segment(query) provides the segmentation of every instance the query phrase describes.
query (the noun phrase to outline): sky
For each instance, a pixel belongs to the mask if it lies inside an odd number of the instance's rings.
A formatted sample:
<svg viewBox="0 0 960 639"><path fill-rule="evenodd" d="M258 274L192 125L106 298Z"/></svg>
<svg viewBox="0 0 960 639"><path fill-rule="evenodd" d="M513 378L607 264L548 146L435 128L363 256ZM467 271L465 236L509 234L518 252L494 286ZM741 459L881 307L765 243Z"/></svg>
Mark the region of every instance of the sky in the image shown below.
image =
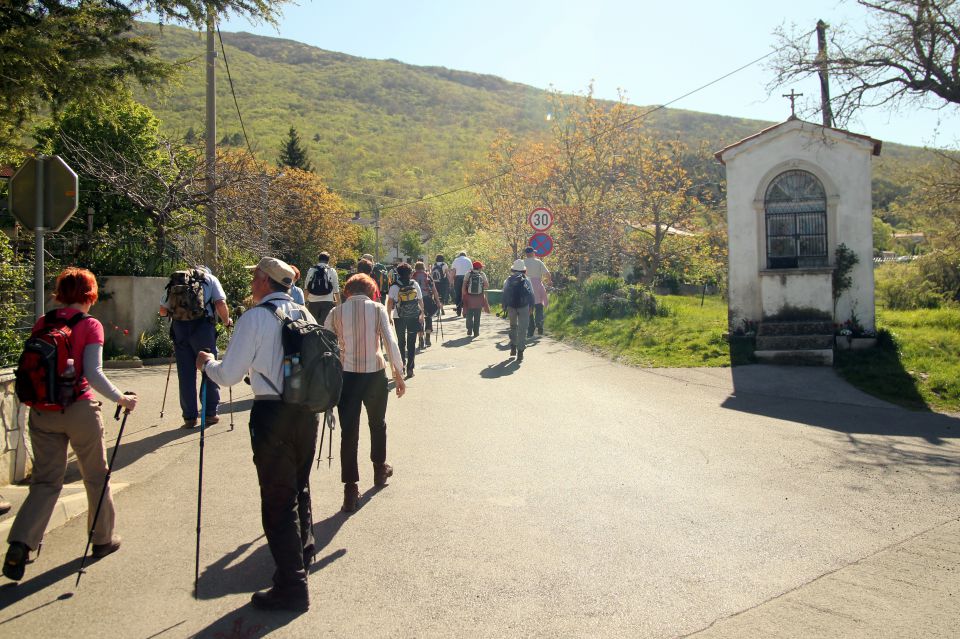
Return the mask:
<svg viewBox="0 0 960 639"><path fill-rule="evenodd" d="M769 53L776 42L773 32L780 26L796 25L803 32L813 30L818 19L855 28L866 25L866 12L850 0L754 0L647 2L635 0L491 0L470 3L447 0L340 0L301 0L300 5L285 5L278 27L251 24L245 18L227 17L220 24L221 31L244 31L294 40L329 50L372 59L396 59L413 65L436 66L493 75L542 89L552 88L567 92L584 92L592 80L596 97L616 100L618 88L626 92L628 102L640 105L666 104ZM779 122L790 116L790 102L780 95L793 90L818 103L820 83L814 78L767 92L772 71L762 62L672 104L673 108ZM885 141L922 146L946 147L960 144L960 123L956 107L937 108L903 108L895 114L881 108L864 112L846 128ZM819 112L804 118L819 122ZM810 37L811 50L816 47L815 35Z"/></svg>

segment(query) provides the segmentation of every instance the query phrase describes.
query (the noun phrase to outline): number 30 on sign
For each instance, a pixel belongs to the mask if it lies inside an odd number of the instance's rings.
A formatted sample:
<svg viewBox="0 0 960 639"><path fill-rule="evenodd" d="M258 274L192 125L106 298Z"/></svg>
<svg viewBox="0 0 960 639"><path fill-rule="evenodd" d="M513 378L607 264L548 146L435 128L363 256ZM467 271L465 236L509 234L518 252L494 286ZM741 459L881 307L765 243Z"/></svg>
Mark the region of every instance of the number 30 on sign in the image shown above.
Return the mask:
<svg viewBox="0 0 960 639"><path fill-rule="evenodd" d="M549 209L540 207L533 210L530 214L528 218L529 225L536 231L546 231L553 225L553 214Z"/></svg>

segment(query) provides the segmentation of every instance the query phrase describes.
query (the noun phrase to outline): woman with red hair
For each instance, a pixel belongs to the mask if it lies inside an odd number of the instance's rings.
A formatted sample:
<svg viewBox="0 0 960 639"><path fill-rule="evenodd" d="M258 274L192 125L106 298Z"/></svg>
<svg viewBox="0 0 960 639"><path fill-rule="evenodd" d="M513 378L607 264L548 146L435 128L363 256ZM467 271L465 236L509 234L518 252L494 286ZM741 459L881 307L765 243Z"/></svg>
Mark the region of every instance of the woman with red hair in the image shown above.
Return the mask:
<svg viewBox="0 0 960 639"><path fill-rule="evenodd" d="M88 531L93 522L102 491L103 497L92 538L94 557L105 557L120 548L120 537L114 534L115 511L109 485L105 486L108 467L100 402L96 400L93 390L131 412L136 407L137 395L121 393L104 375L102 369L103 325L87 313L99 297L96 278L89 270L72 267L64 270L56 280L55 298L62 306L44 315L33 327L34 335L51 326L71 326L69 358L74 361L77 396L64 407L34 406L29 411L29 426L34 457L34 465L29 494L14 521L8 536L9 547L3 566L3 574L13 580L21 580L30 552L38 549L62 488L67 464L67 445L73 447L85 486L88 503Z"/></svg>
<svg viewBox="0 0 960 639"><path fill-rule="evenodd" d="M372 299L377 291L377 285L369 275L358 273L348 279L343 289L344 302L333 308L326 318L325 326L337 334L343 367L343 386L338 406L341 431L341 478L344 485L344 499L342 510L347 513L356 510L359 494L358 445L361 408L366 407L371 437L371 457L375 487L383 487L393 472L392 466L386 462L386 426L385 417L389 393L385 371L386 363L380 351L380 339L385 343L398 398L404 395L403 365L399 347L384 306Z"/></svg>

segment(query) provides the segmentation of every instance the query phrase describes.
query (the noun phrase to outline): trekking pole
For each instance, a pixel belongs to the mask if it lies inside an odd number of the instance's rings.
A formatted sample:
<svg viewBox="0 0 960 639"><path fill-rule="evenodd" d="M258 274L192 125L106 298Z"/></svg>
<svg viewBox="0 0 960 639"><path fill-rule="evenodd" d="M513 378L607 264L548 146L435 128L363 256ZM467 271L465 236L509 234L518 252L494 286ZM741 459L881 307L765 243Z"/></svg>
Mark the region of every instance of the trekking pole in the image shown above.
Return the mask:
<svg viewBox="0 0 960 639"><path fill-rule="evenodd" d="M168 391L170 378L172 369L173 359L168 363L168 372L166 377L166 381L162 404L160 414L160 418L162 419L164 415L165 405L166 400Z"/></svg>
<svg viewBox="0 0 960 639"><path fill-rule="evenodd" d="M234 411L232 391L232 385L228 387L230 407L230 431L234 431ZM229 340L232 339L233 326L228 328L228 346L229 344Z"/></svg>
<svg viewBox="0 0 960 639"><path fill-rule="evenodd" d="M327 422L329 430L328 458L328 468L332 467L332 461L333 457L332 450L332 441L333 433L335 426L335 420L332 410L328 412L329 418Z"/></svg>
<svg viewBox="0 0 960 639"><path fill-rule="evenodd" d="M198 496L196 538L195 571L195 582L194 593L195 599L199 599L198 585L199 577L199 561L201 526L202 497L203 456L204 454L204 435L206 423L207 385L206 379L201 382L201 416L199 446Z"/></svg>
<svg viewBox="0 0 960 639"><path fill-rule="evenodd" d="M323 443L325 435L325 429L327 424L327 420L330 413L330 411L325 411L324 416L324 421L320 431L320 443L318 451L317 464L317 469L319 469L321 461L322 455Z"/></svg>
<svg viewBox="0 0 960 639"><path fill-rule="evenodd" d="M84 571L85 560L92 544L92 539L101 509L106 490L108 486L117 453L130 409L124 409L123 418L117 438L108 466L103 485L88 536L88 540L82 557L75 586L78 587ZM120 417L121 406L118 403L114 417L118 421ZM134 394L129 391L124 394Z"/></svg>
<svg viewBox="0 0 960 639"><path fill-rule="evenodd" d="M443 326L441 314L440 310L438 310L437 315L437 320L438 330L440 337L440 342L442 346L444 340L443 331Z"/></svg>

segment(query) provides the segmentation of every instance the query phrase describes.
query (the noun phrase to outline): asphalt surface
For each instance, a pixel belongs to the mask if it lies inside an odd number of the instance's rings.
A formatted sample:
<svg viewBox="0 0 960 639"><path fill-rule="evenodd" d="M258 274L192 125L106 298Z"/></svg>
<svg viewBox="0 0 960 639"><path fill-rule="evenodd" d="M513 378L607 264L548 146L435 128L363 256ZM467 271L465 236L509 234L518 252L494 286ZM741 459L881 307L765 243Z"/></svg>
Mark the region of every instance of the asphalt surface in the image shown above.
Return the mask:
<svg viewBox="0 0 960 639"><path fill-rule="evenodd" d="M753 366L730 369L635 369L584 353L545 337L533 340L521 365L508 357L504 321L485 314L479 339L466 338L462 319L445 316L445 341L422 352L405 398L391 397L388 412L388 458L396 470L387 488L373 490L368 434L361 428L361 508L349 517L338 512L342 496L337 457L328 468L327 449L311 480L319 555L310 577L311 610L303 615L259 612L248 604L251 592L269 586L273 565L260 526L258 493L246 426L250 402L249 386L234 387L235 429L230 431L228 406L206 435L199 599L193 596L197 501L198 432L181 430L173 390L162 420L158 419L167 367L110 372L117 385L141 393L142 405L129 417L114 472L119 533L125 538L120 552L90 564L78 588L73 584L85 541L83 516L48 530L42 552L20 584L0 583L0 637L450 637L955 637L960 626L960 419L937 414L909 412L864 395L842 382L830 369ZM108 435L115 439L118 426L110 413Z"/></svg>

